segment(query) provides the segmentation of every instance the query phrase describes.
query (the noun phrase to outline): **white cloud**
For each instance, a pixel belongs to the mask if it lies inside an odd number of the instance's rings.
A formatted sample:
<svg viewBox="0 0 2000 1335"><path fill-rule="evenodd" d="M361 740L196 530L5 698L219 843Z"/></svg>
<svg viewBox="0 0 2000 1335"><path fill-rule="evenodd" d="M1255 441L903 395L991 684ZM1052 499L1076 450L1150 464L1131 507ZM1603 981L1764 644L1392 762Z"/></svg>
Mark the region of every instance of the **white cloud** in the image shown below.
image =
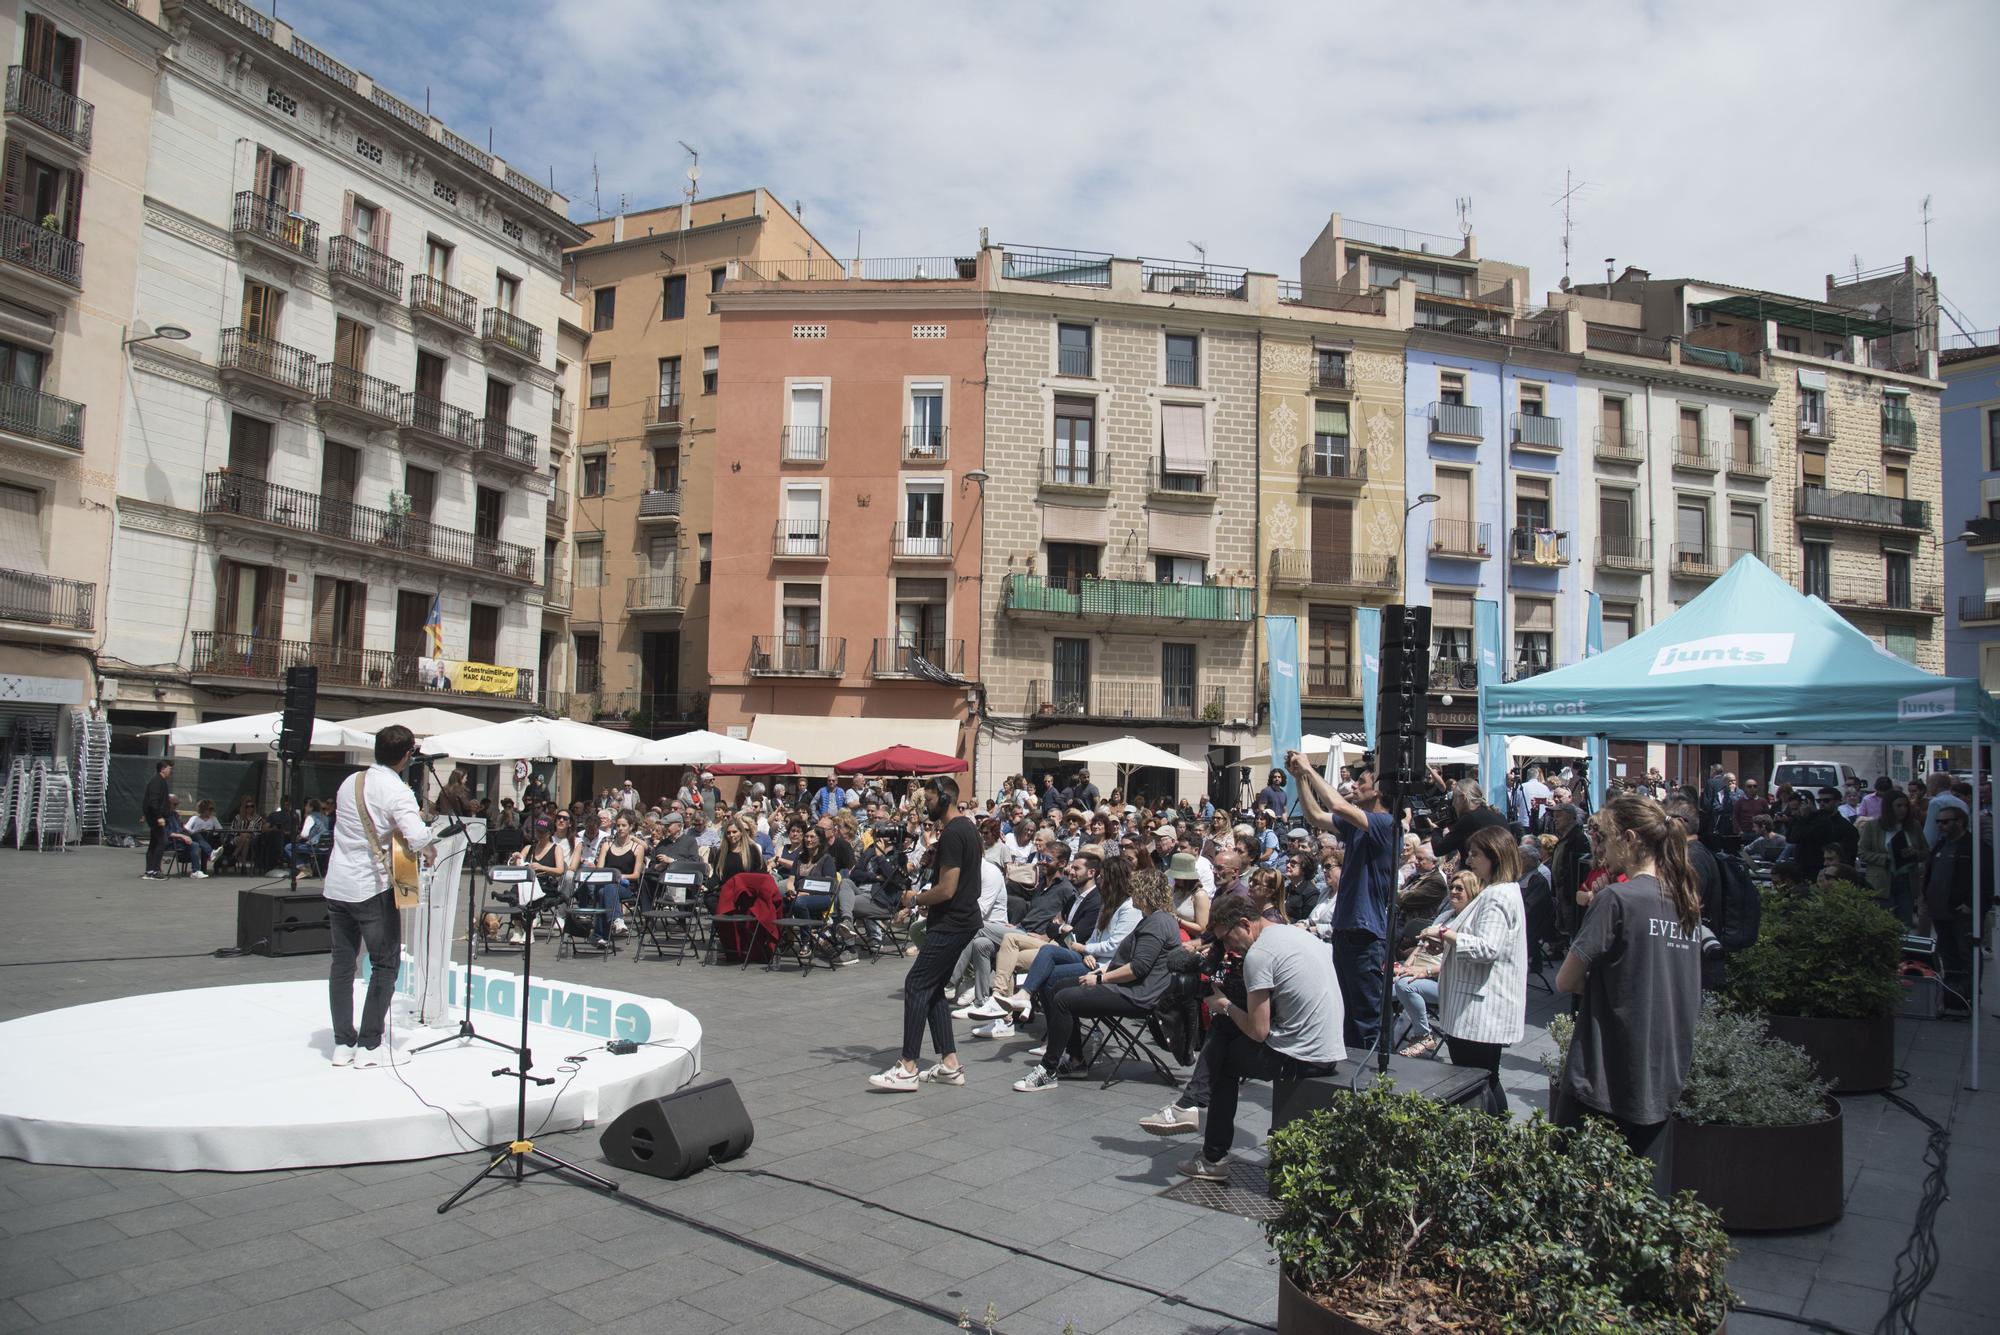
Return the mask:
<svg viewBox="0 0 2000 1335"><path fill-rule="evenodd" d="M707 192L760 184L806 205L806 221L836 253L883 255L969 253L983 225L1001 240L1184 258L1198 240L1214 260L1295 276L1297 257L1330 213L1439 233L1455 231L1454 198L1470 195L1483 254L1531 264L1537 293L1561 277L1559 195L1567 168L1588 184L1576 206L1573 275L1593 280L1609 256L1653 270L1817 295L1827 272L1923 256L1919 200L1934 196L1931 257L1949 299L1985 329L2000 324L2000 273L1987 244L2000 217L1989 86L2000 8L1987 3L1578 5L1086 4L800 4L766 0L695 6L628 0L549 5L435 5L416 34L402 3L289 3L284 17L409 97L429 82L438 114L475 139L492 119L499 153L541 179L548 168L587 217L594 156L609 209L622 191L639 207L679 196L685 140L701 147Z"/></svg>

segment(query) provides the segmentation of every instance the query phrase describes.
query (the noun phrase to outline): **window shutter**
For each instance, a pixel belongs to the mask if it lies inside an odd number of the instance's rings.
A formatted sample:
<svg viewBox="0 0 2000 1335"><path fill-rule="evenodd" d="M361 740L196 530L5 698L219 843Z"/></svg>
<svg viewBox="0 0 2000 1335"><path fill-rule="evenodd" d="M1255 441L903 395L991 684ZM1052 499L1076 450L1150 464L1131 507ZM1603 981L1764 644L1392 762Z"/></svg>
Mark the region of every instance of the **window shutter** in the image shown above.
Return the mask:
<svg viewBox="0 0 2000 1335"><path fill-rule="evenodd" d="M311 639L315 644L329 645L334 643L334 617L338 582L334 579L319 575L315 580L313 618Z"/></svg>
<svg viewBox="0 0 2000 1335"><path fill-rule="evenodd" d="M254 193L260 199L267 199L269 195L272 158L270 151L266 148L259 146L256 153L254 180Z"/></svg>
<svg viewBox="0 0 2000 1335"><path fill-rule="evenodd" d="M0 208L9 217L24 217L25 151L20 142L10 135L5 145L4 164L4 184L0 184Z"/></svg>
<svg viewBox="0 0 2000 1335"><path fill-rule="evenodd" d="M1519 631L1552 633L1555 627L1553 602L1545 599L1523 599L1516 600L1516 627Z"/></svg>
<svg viewBox="0 0 2000 1335"><path fill-rule="evenodd" d="M1825 371L1800 368L1797 373L1798 383L1801 389L1824 391L1827 387L1827 379Z"/></svg>
<svg viewBox="0 0 2000 1335"><path fill-rule="evenodd" d="M1199 405L1169 404L1161 406L1163 452L1166 469L1171 472L1205 474L1208 470L1207 450L1204 438L1203 410Z"/></svg>
<svg viewBox="0 0 2000 1335"><path fill-rule="evenodd" d="M79 67L81 43L76 39L57 43L57 63L54 70L54 81L62 88L73 95L79 90L80 71Z"/></svg>
<svg viewBox="0 0 2000 1335"><path fill-rule="evenodd" d="M289 175L290 191L288 209L295 214L301 212L302 206L303 168L298 164L293 162Z"/></svg>
<svg viewBox="0 0 2000 1335"><path fill-rule="evenodd" d="M2000 603L2000 557L1988 556L1983 559L1984 599L1989 604Z"/></svg>
<svg viewBox="0 0 2000 1335"><path fill-rule="evenodd" d="M235 631L236 602L236 590L235 567L231 561L222 560L217 563L216 576L216 613L215 630L226 635Z"/></svg>
<svg viewBox="0 0 2000 1335"><path fill-rule="evenodd" d="M67 187L64 192L63 213L61 221L62 234L73 241L80 236L80 218L81 196L84 184L84 174L80 169L64 173Z"/></svg>
<svg viewBox="0 0 2000 1335"><path fill-rule="evenodd" d="M378 207L376 214L375 249L386 255L390 253L390 211Z"/></svg>
<svg viewBox="0 0 2000 1335"><path fill-rule="evenodd" d="M43 16L31 13L25 17L23 45L23 63L29 72L53 82L55 78L56 28Z"/></svg>
<svg viewBox="0 0 2000 1335"><path fill-rule="evenodd" d="M1204 514L1188 514L1155 510L1148 512L1149 551L1160 554L1206 557L1212 552L1211 516Z"/></svg>
<svg viewBox="0 0 2000 1335"><path fill-rule="evenodd" d="M353 191L343 191L343 199L341 229L341 236L352 238L353 234L353 210L354 198Z"/></svg>
<svg viewBox="0 0 2000 1335"><path fill-rule="evenodd" d="M1434 625L1447 625L1457 627L1470 626L1473 620L1472 595L1467 593L1432 591L1432 617Z"/></svg>
<svg viewBox="0 0 2000 1335"><path fill-rule="evenodd" d="M1073 542L1103 546L1109 543L1109 513L1105 508L1046 505L1042 509L1044 542Z"/></svg>
<svg viewBox="0 0 2000 1335"><path fill-rule="evenodd" d="M259 569L257 579L259 606L254 633L260 638L273 639L282 638L285 574L282 569L266 567Z"/></svg>
<svg viewBox="0 0 2000 1335"><path fill-rule="evenodd" d="M0 484L0 569L17 574L45 577L47 569L43 554L40 518L40 496L38 492L22 487ZM0 586L17 597L25 581L8 581Z"/></svg>

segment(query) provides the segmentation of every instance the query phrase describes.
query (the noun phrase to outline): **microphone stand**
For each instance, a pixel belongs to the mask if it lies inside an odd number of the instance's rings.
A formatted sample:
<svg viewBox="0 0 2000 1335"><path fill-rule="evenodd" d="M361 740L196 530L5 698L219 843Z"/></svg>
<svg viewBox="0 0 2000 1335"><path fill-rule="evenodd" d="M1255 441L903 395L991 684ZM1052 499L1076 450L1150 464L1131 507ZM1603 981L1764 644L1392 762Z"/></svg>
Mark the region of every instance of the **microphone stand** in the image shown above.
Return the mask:
<svg viewBox="0 0 2000 1335"><path fill-rule="evenodd" d="M473 944L477 926L478 901L476 896L467 894L467 975L462 992L463 1012L456 1032L410 1050L412 1056L442 1045L465 1039L480 1041L507 1050L512 1050L514 1046L478 1033L472 1021L471 997L474 962ZM420 765L429 784L435 785L434 758L419 753L413 757L413 762ZM467 834L467 828L457 813L450 813L443 837ZM532 941L533 925L530 919L529 936ZM524 1031L522 1049L526 1047Z"/></svg>

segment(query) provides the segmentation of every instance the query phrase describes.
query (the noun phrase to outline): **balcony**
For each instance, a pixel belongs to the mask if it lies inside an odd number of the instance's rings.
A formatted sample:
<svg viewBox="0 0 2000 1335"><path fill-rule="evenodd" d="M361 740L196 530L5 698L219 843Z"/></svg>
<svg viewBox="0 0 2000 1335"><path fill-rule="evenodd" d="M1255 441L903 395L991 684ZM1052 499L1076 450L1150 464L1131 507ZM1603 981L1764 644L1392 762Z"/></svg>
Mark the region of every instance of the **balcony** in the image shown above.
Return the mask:
<svg viewBox="0 0 2000 1335"><path fill-rule="evenodd" d="M1725 469L1728 477L1747 479L1769 479L1771 471L1767 452L1762 446L1754 445L1732 445L1725 461Z"/></svg>
<svg viewBox="0 0 2000 1335"><path fill-rule="evenodd" d="M1958 620L1961 625L1990 624L2000 624L2000 602L1990 602L1979 596L1961 595L1958 604Z"/></svg>
<svg viewBox="0 0 2000 1335"><path fill-rule="evenodd" d="M0 569L0 621L15 627L26 625L61 633L88 633L94 630L96 585L32 572Z"/></svg>
<svg viewBox="0 0 2000 1335"><path fill-rule="evenodd" d="M942 425L906 426L903 430L902 461L906 463L928 465L943 464L948 458L948 428Z"/></svg>
<svg viewBox="0 0 2000 1335"><path fill-rule="evenodd" d="M827 428L823 426L788 425L781 428L780 462L816 464L824 463L827 456Z"/></svg>
<svg viewBox="0 0 2000 1335"><path fill-rule="evenodd" d="M319 257L319 224L251 191L243 191L236 194L232 217L232 237L240 248L256 249L292 264L317 265Z"/></svg>
<svg viewBox="0 0 2000 1335"><path fill-rule="evenodd" d="M1816 414L1801 413L1797 420L1797 429L1800 437L1820 441L1831 441L1833 437L1829 414L1823 405Z"/></svg>
<svg viewBox="0 0 2000 1335"><path fill-rule="evenodd" d="M427 323L446 334L454 336L475 334L479 307L475 298L430 275L417 275L410 280L409 310L413 320Z"/></svg>
<svg viewBox="0 0 2000 1335"><path fill-rule="evenodd" d="M84 405L56 397L25 385L0 384L0 436L10 437L34 447L55 447L63 456L81 452L83 448Z"/></svg>
<svg viewBox="0 0 2000 1335"><path fill-rule="evenodd" d="M435 661L417 655L359 648L314 641L294 641L233 633L195 631L191 674L197 678L250 679L275 685L290 666L317 667L320 691L339 686L391 692L452 696L490 702L533 703L537 700L534 669L518 668L514 692L510 695L458 690L426 665Z"/></svg>
<svg viewBox="0 0 2000 1335"><path fill-rule="evenodd" d="M496 417L476 420L474 431L475 459L495 465L530 472L540 472L539 438L533 434L511 426Z"/></svg>
<svg viewBox="0 0 2000 1335"><path fill-rule="evenodd" d="M823 518L781 520L774 526L772 551L774 559L825 561L829 554L829 525Z"/></svg>
<svg viewBox="0 0 2000 1335"><path fill-rule="evenodd" d="M1310 700L1343 700L1357 698L1358 690L1348 665L1344 663L1307 663L1302 666L1302 682L1303 698Z"/></svg>
<svg viewBox="0 0 2000 1335"><path fill-rule="evenodd" d="M1697 580L1707 580L1719 577L1744 555L1752 555L1768 564L1768 553L1759 549L1744 549L1692 544L1675 544L1672 549L1672 561L1670 572L1673 576Z"/></svg>
<svg viewBox="0 0 2000 1335"><path fill-rule="evenodd" d="M1365 592L1392 591L1399 588L1397 559L1392 556L1362 556L1349 553L1316 551L1305 549L1274 549L1271 554L1269 579L1273 587L1330 591L1351 590Z"/></svg>
<svg viewBox="0 0 2000 1335"><path fill-rule="evenodd" d="M637 519L640 524L679 525L683 509L683 495L678 489L650 490L640 493Z"/></svg>
<svg viewBox="0 0 2000 1335"><path fill-rule="evenodd" d="M1196 501L1213 503L1218 497L1220 490L1219 467L1214 461L1207 461L1202 471L1183 471L1169 467L1165 460L1157 458L1150 464L1148 494L1153 499Z"/></svg>
<svg viewBox="0 0 2000 1335"><path fill-rule="evenodd" d="M1718 441L1676 436L1672 462L1674 469L1713 474L1721 470L1722 450Z"/></svg>
<svg viewBox="0 0 2000 1335"><path fill-rule="evenodd" d="M942 637L897 637L874 639L868 674L874 678L913 678L919 680L934 680L926 671L919 671L919 663L953 678L963 677L965 670L965 642L961 639L946 639Z"/></svg>
<svg viewBox="0 0 2000 1335"><path fill-rule="evenodd" d="M1438 402L1431 405L1429 434L1432 439L1469 443L1478 443L1483 440L1480 407L1473 405Z"/></svg>
<svg viewBox="0 0 2000 1335"><path fill-rule="evenodd" d="M750 676L789 676L838 678L844 675L846 637L814 638L754 636L746 671Z"/></svg>
<svg viewBox="0 0 2000 1335"><path fill-rule="evenodd" d="M469 411L445 403L437 399L411 392L403 395L399 415L399 437L407 444L419 444L456 451L472 450L476 446L478 422Z"/></svg>
<svg viewBox="0 0 2000 1335"><path fill-rule="evenodd" d="M542 350L542 330L508 311L497 308L486 308L481 315L480 336L482 346L490 353L510 358L526 365L540 365Z"/></svg>
<svg viewBox="0 0 2000 1335"><path fill-rule="evenodd" d="M551 401L551 431L566 438L574 433L575 404L565 397L558 396Z"/></svg>
<svg viewBox="0 0 2000 1335"><path fill-rule="evenodd" d="M1450 519L1434 519L1429 522L1428 550L1432 556L1452 559L1485 560L1492 555L1492 525L1487 522Z"/></svg>
<svg viewBox="0 0 2000 1335"><path fill-rule="evenodd" d="M1051 447L1042 450L1040 485L1041 491L1048 492L1104 497L1109 495L1109 461L1101 451L1079 452Z"/></svg>
<svg viewBox="0 0 2000 1335"><path fill-rule="evenodd" d="M1429 688L1432 693L1460 691L1470 692L1478 690L1478 671L1476 660L1447 657L1440 657L1432 659Z"/></svg>
<svg viewBox="0 0 2000 1335"><path fill-rule="evenodd" d="M222 470L206 475L202 503L203 517L212 525L243 529L267 536L271 530L306 534L327 543L393 559L405 559L420 566L446 565L488 576L532 585L540 578L541 554L529 547L438 525L417 515L374 509L316 492L271 484L261 477Z"/></svg>
<svg viewBox="0 0 2000 1335"><path fill-rule="evenodd" d="M672 431L681 429L683 400L679 394L662 394L648 399L645 404L644 424L647 431Z"/></svg>
<svg viewBox="0 0 2000 1335"><path fill-rule="evenodd" d="M681 616L686 610L686 580L675 573L655 573L631 577L628 581L626 612L633 616Z"/></svg>
<svg viewBox="0 0 2000 1335"><path fill-rule="evenodd" d="M542 586L544 608L552 610L567 610L572 606L573 590L573 579L566 568L552 565L545 575Z"/></svg>
<svg viewBox="0 0 2000 1335"><path fill-rule="evenodd" d="M1930 526L1928 505L1924 501L1876 494L1840 491L1806 485L1798 490L1795 513L1798 520L1842 524L1867 528L1895 530L1928 530Z"/></svg>
<svg viewBox="0 0 2000 1335"><path fill-rule="evenodd" d="M342 289L371 301L382 300L398 303L402 301L404 270L400 262L347 236L336 236L328 242L328 281L335 289Z"/></svg>
<svg viewBox="0 0 2000 1335"><path fill-rule="evenodd" d="M1094 677L1083 681L1064 679L1029 680L1025 711L1031 715L1123 724L1221 722L1227 717L1225 689L1219 685L1197 681L1107 680Z"/></svg>
<svg viewBox="0 0 2000 1335"><path fill-rule="evenodd" d="M1006 575L1003 597L1003 611L1017 618L1063 621L1117 619L1170 623L1188 630L1207 627L1223 632L1239 631L1249 624L1256 612L1256 590L1248 587L1167 583L1087 577L1068 579L1025 574Z"/></svg>
<svg viewBox="0 0 2000 1335"><path fill-rule="evenodd" d="M1533 526L1517 525L1510 530L1510 558L1513 564L1542 568L1563 568L1570 564L1570 536L1568 532Z"/></svg>
<svg viewBox="0 0 2000 1335"><path fill-rule="evenodd" d="M568 489L552 483L548 504L544 513L549 532L559 534L566 530L571 501Z"/></svg>
<svg viewBox="0 0 2000 1335"><path fill-rule="evenodd" d="M1313 393L1350 393L1353 389L1353 374L1351 364L1344 358L1319 357L1315 361L1311 387Z"/></svg>
<svg viewBox="0 0 2000 1335"><path fill-rule="evenodd" d="M226 387L239 386L268 393L283 401L303 402L312 398L317 390L317 360L311 354L240 328L223 330L218 372Z"/></svg>
<svg viewBox="0 0 2000 1335"><path fill-rule="evenodd" d="M393 430L400 422L403 393L395 384L334 363L322 363L317 367L313 396L316 410L324 417L331 414L346 415L359 421L362 425Z"/></svg>
<svg viewBox="0 0 2000 1335"><path fill-rule="evenodd" d="M1368 456L1366 452L1354 450L1345 438L1320 437L1309 447L1301 451L1299 463L1299 483L1302 490L1313 492L1353 494L1368 483Z"/></svg>
<svg viewBox="0 0 2000 1335"><path fill-rule="evenodd" d="M1595 563L1598 569L1645 573L1653 569L1647 540L1631 535L1601 535L1597 543Z"/></svg>
<svg viewBox="0 0 2000 1335"><path fill-rule="evenodd" d="M650 737L668 736L706 723L708 696L701 692L602 691L601 683L592 679L587 687L580 682L575 692L547 692L542 704L553 714L617 730L624 730Z"/></svg>
<svg viewBox="0 0 2000 1335"><path fill-rule="evenodd" d="M1089 347L1065 347L1058 348L1058 375L1065 378L1088 379L1091 372L1092 355Z"/></svg>
<svg viewBox="0 0 2000 1335"><path fill-rule="evenodd" d="M1881 416L1881 447L1886 451L1909 454L1917 450L1917 431L1914 416L1907 406L1885 401Z"/></svg>
<svg viewBox="0 0 2000 1335"><path fill-rule="evenodd" d="M900 562L950 562L955 558L950 522L937 522L914 524L899 522L893 526L890 541L890 560Z"/></svg>
<svg viewBox="0 0 2000 1335"><path fill-rule="evenodd" d="M1558 454L1563 450L1563 420L1558 417L1518 412L1513 415L1512 439L1516 448L1527 452Z"/></svg>
<svg viewBox="0 0 2000 1335"><path fill-rule="evenodd" d="M1199 373L1198 356L1167 355L1165 359L1163 385L1173 388L1199 388Z"/></svg>
<svg viewBox="0 0 2000 1335"><path fill-rule="evenodd" d="M94 111L93 105L17 64L8 68L4 109L10 124L18 121L33 127L58 146L79 155L88 154L92 146Z"/></svg>
<svg viewBox="0 0 2000 1335"><path fill-rule="evenodd" d="M1516 662L1509 667L1505 678L1509 682L1519 682L1543 675L1555 670L1555 664L1537 662Z"/></svg>
<svg viewBox="0 0 2000 1335"><path fill-rule="evenodd" d="M1626 464L1638 464L1644 462L1644 447L1636 431L1629 429L1599 427L1596 431L1594 454L1597 461Z"/></svg>
<svg viewBox="0 0 2000 1335"><path fill-rule="evenodd" d="M48 295L60 300L82 289L81 271L82 245L59 230L42 226L38 222L10 215L0 215L0 256L13 272L27 276L27 281Z"/></svg>
<svg viewBox="0 0 2000 1335"><path fill-rule="evenodd" d="M1875 579L1840 577L1815 581L1809 576L1801 576L1797 583L1802 592L1815 595L1839 610L1932 617L1941 615L1943 610L1943 589L1938 584L1919 584L1885 575Z"/></svg>

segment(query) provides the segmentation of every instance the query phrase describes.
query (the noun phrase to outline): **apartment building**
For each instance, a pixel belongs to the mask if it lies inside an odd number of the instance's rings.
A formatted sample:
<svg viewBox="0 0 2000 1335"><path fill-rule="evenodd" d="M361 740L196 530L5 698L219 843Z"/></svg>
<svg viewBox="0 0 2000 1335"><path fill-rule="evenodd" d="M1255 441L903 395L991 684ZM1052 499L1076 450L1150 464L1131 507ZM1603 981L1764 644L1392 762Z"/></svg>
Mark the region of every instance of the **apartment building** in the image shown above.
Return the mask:
<svg viewBox="0 0 2000 1335"><path fill-rule="evenodd" d="M1215 788L1235 799L1234 763L1255 736L1258 642L1257 457L1259 313L1278 308L1276 278L1222 266L1003 245L982 258L988 303L986 513L981 661L988 717L978 742L980 782L1067 766L1055 759L1063 750L1129 733L1202 765L1206 771L1138 770L1129 775L1128 791L1154 798ZM1100 766L1093 778L1106 792L1119 781L1114 766Z"/></svg>
<svg viewBox="0 0 2000 1335"><path fill-rule="evenodd" d="M584 236L567 218L567 201L279 22L232 0L167 0L164 18L174 38L161 61L139 226L135 329L185 328L192 337L131 347L104 669L120 683L115 723L158 725L274 708L286 666L315 664L324 713L358 713L424 701L509 717L537 700L555 331L562 314L561 249Z"/></svg>
<svg viewBox="0 0 2000 1335"><path fill-rule="evenodd" d="M719 615L707 634L710 726L780 747L810 773L894 742L973 760L972 729L981 667L980 570L986 494L987 330L977 259L739 260L716 302L731 381L719 408L715 474L721 515L704 577Z"/></svg>
<svg viewBox="0 0 2000 1335"><path fill-rule="evenodd" d="M2000 333L1989 331L1941 354L1940 376L1946 387L1942 395L1940 444L1943 458L1943 503L1941 532L1944 536L1947 631L1945 671L1954 676L1976 676L1987 691L2000 691Z"/></svg>
<svg viewBox="0 0 2000 1335"><path fill-rule="evenodd" d="M584 315L571 290L566 290L556 330L547 466L548 500L543 541L542 623L536 663L538 700L545 710L561 715L567 707L572 650L569 617L573 596L573 569L569 543L573 497L575 425L589 336L583 325Z"/></svg>
<svg viewBox="0 0 2000 1335"><path fill-rule="evenodd" d="M1846 283L1830 278L1826 301L1687 278L1659 279L1630 268L1610 284L1580 286L1577 293L1641 306L1647 337L1679 339L1681 362L1760 378L1770 391L1769 482L1740 476L1729 486L1729 526L1694 493L1677 490L1670 588L1691 584L1743 549L1754 550L1751 516L1757 484L1768 493L1758 540L1770 553L1769 563L1804 591L1822 598L1889 652L1934 672L1944 669L1942 553L1937 521L1941 512L1940 397L1936 351L1915 351L1915 361L1900 361L1898 351L1935 348L1934 332L1923 336L1884 306L1865 310L1841 301ZM1703 420L1700 437L1721 447L1722 429ZM1707 543L1717 559L1681 560ZM1735 450L1739 410L1730 409L1730 451Z"/></svg>
<svg viewBox="0 0 2000 1335"><path fill-rule="evenodd" d="M112 0L51 0L5 6L4 182L0 182L0 763L12 752L70 755L69 713L100 698L94 655L104 641L108 555L113 545L114 475L123 416L121 343L152 332L131 322L156 61L169 42L154 0L129 6Z"/></svg>
<svg viewBox="0 0 2000 1335"><path fill-rule="evenodd" d="M1356 270L1343 263L1341 220L1336 214L1300 261L1301 281L1279 283L1277 310L1263 315L1259 351L1259 526L1264 557L1260 605L1266 614L1294 616L1299 626L1302 730L1325 735L1362 731L1361 678L1354 624L1356 609L1398 601L1404 582L1399 543L1404 497L1404 361L1406 334L1413 314L1414 290L1396 282L1364 287ZM1268 702L1268 675L1260 674L1260 702Z"/></svg>
<svg viewBox="0 0 2000 1335"><path fill-rule="evenodd" d="M736 262L826 262L831 254L769 191L760 188L587 222L568 259L588 334L573 474L571 656L566 698L555 703L571 717L657 736L702 726L707 718L711 624L716 605L710 590L718 486L727 514L735 480L716 476L717 430L728 383L716 299Z"/></svg>

